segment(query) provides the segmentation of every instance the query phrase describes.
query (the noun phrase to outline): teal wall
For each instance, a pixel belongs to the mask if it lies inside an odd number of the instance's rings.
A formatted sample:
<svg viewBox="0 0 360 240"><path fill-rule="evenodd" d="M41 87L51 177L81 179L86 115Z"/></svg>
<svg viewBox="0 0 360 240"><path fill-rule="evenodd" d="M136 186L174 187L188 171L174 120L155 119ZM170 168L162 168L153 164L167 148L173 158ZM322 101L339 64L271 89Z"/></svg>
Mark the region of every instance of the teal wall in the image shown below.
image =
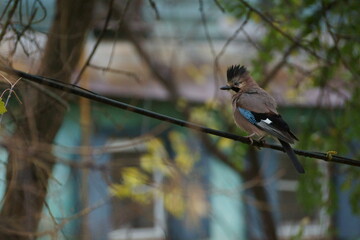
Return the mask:
<svg viewBox="0 0 360 240"><path fill-rule="evenodd" d="M210 160L210 167L211 201L211 209L210 236L210 240L217 240L219 239L224 240L245 239L245 210L242 203L242 186L240 177L233 170L216 160Z"/></svg>
<svg viewBox="0 0 360 240"><path fill-rule="evenodd" d="M43 210L44 217L40 223L39 231L55 229L54 219L59 224L75 214L79 212L78 203L78 195L79 191L78 184L78 176L76 176L77 171L65 164L56 164L53 170L53 176L49 182L49 186L48 195L46 200L47 204ZM59 161L68 161L70 162L78 160L74 153L74 151L79 144L81 135L79 121L79 115L78 108L73 105L72 104L67 113L61 128L56 137L55 142L58 147L54 149L55 156L59 158ZM57 239L75 239L79 229L79 223L78 219L68 221L68 222L61 231L58 230ZM42 240L53 240L52 235L40 238Z"/></svg>

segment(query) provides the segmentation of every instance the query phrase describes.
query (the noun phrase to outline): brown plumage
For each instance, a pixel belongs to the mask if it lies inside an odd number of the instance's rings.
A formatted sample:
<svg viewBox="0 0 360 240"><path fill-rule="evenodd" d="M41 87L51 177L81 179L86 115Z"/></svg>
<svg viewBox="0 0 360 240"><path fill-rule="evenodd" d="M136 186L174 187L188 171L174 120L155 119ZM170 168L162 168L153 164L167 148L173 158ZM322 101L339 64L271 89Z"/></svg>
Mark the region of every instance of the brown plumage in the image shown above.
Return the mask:
<svg viewBox="0 0 360 240"><path fill-rule="evenodd" d="M274 99L254 81L245 67L236 65L229 68L227 72L228 84L220 89L225 90L233 90L232 102L234 118L236 124L247 132L249 133L249 138L256 137L260 140L267 135L270 135L277 138L292 161L299 173L304 173L304 170L297 158L293 150L289 144L291 144L298 140L294 134L290 131L289 127L276 110L277 105Z"/></svg>

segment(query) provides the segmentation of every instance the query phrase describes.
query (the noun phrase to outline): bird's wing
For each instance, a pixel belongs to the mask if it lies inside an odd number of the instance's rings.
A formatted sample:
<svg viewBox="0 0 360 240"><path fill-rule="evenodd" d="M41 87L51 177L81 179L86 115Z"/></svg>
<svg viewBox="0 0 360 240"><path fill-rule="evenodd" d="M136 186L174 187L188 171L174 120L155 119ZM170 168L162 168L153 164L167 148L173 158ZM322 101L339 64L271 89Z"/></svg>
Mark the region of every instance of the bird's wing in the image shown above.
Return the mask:
<svg viewBox="0 0 360 240"><path fill-rule="evenodd" d="M254 112L252 113L258 121L254 124L258 127L269 134L282 140L289 143L294 143L295 140L298 140L296 136L291 132L287 123L282 119L281 115L277 114L269 113L260 114Z"/></svg>
<svg viewBox="0 0 360 240"><path fill-rule="evenodd" d="M239 95L236 101L238 106L244 108L253 112L264 113L271 112L275 114L277 114L277 110L276 109L277 105L274 99L266 92L263 89L259 88L254 88L240 94Z"/></svg>
<svg viewBox="0 0 360 240"><path fill-rule="evenodd" d="M279 114L275 114L271 112L265 113L259 113L251 111L242 107L237 107L237 109L244 118L252 124L259 128L270 135L289 143L294 143L295 140L298 140L294 134L290 130L288 125L282 118Z"/></svg>
<svg viewBox="0 0 360 240"><path fill-rule="evenodd" d="M266 92L260 88L254 88L249 90L238 95L235 100L236 108L244 118L254 125L267 133L284 141L289 143L293 143L297 139L295 135L291 132L287 124L277 112L276 108L277 106L275 100Z"/></svg>

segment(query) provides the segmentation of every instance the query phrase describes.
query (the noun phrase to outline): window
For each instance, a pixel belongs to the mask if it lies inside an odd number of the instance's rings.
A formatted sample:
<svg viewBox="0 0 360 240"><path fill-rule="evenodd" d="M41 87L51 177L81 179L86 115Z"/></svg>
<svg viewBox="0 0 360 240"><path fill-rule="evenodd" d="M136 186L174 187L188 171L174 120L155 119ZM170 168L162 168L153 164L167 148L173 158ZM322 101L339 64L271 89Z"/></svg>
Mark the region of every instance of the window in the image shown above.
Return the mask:
<svg viewBox="0 0 360 240"><path fill-rule="evenodd" d="M324 209L320 209L315 213L311 215L306 215L301 207L299 207L299 204L296 200L297 178L298 176L290 160L285 155L280 158L280 166L284 167L285 174L279 179L277 184L278 206L281 216L279 216L280 220L279 236L286 239L297 234L300 228L300 224L303 219L307 218L308 223L304 225L304 234L303 236L307 239L318 239L322 236L325 236L327 230L330 222L329 216L326 214Z"/></svg>

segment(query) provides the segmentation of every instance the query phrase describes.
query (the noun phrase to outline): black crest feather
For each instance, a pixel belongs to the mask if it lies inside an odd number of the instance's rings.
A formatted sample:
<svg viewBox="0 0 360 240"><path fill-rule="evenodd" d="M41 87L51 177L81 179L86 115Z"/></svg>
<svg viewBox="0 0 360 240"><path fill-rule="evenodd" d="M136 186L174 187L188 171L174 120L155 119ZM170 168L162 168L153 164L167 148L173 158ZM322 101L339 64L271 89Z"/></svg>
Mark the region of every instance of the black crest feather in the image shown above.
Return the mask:
<svg viewBox="0 0 360 240"><path fill-rule="evenodd" d="M241 76L245 74L246 72L247 74L247 70L246 67L238 65L234 65L230 67L227 70L227 77L228 81L234 78L235 77Z"/></svg>

